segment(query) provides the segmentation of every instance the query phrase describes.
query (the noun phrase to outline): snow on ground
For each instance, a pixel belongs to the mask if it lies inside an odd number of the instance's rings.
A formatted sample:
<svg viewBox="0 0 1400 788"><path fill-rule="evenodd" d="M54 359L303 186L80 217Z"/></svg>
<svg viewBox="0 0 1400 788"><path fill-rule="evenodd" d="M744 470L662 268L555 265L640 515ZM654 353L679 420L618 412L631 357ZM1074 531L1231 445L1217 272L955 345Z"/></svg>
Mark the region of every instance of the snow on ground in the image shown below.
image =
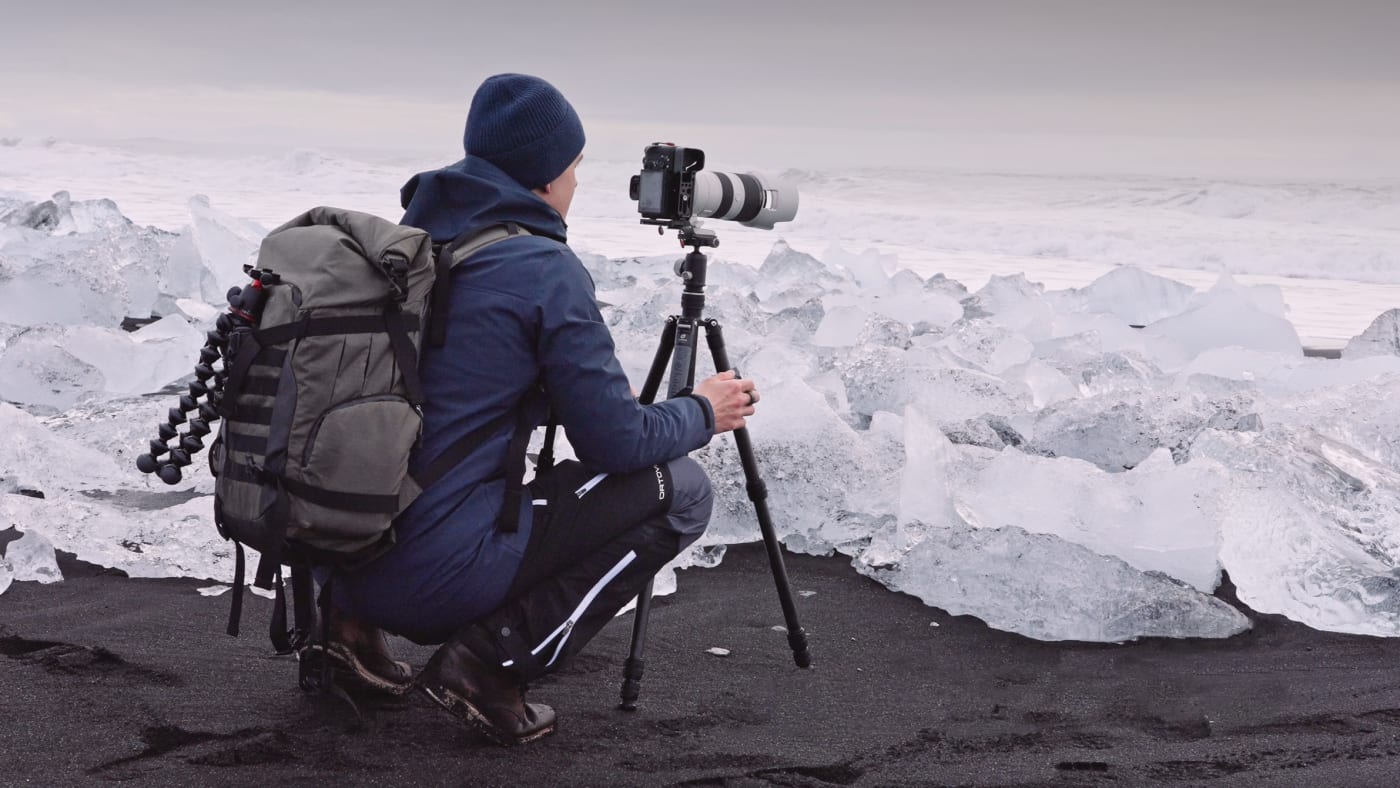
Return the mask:
<svg viewBox="0 0 1400 788"><path fill-rule="evenodd" d="M723 322L731 360L762 387L765 405L750 427L777 529L792 550L849 555L861 572L927 603L1038 638L1116 641L1152 635L1224 637L1248 627L1245 618L1210 595L1225 569L1248 604L1325 629L1400 635L1400 396L1396 307L1400 305L1400 185L1203 184L1189 181L896 173L788 174L802 189L803 215L777 236L714 222L722 241L710 269L707 314ZM11 193L0 193L0 401L0 527L15 525L83 558L141 575L231 576L231 552L212 527L207 470L198 460L175 488L133 469L187 377L223 297L267 229L313 204L332 203L394 215L393 192L403 176L430 162L358 163L315 154L239 159L23 142L0 147L0 170ZM665 317L680 308L671 244L637 225L624 188L633 165L592 164L570 222L630 375L641 383ZM724 545L758 538L734 443L722 437L697 454L716 480L715 520L703 540L678 566L721 561ZM0 563L0 586L35 576L34 540ZM1305 357L1303 347L1321 341L1346 351L1340 361ZM130 334L118 328L123 316L156 313L164 318Z"/></svg>

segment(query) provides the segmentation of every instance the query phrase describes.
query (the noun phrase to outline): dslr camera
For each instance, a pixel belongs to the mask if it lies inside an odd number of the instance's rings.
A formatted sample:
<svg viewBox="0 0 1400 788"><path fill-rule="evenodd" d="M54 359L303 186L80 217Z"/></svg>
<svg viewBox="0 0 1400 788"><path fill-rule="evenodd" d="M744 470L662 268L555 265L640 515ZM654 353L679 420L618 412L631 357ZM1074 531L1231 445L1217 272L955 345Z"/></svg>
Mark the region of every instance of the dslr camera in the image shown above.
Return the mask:
<svg viewBox="0 0 1400 788"><path fill-rule="evenodd" d="M716 171L703 171L705 155L701 149L680 147L670 143L653 143L645 148L641 173L631 178L629 193L631 199L637 201L642 223L683 230L697 219L712 218L738 222L749 227L772 230L776 223L794 220L798 207L797 189L773 177L752 173L734 174Z"/></svg>

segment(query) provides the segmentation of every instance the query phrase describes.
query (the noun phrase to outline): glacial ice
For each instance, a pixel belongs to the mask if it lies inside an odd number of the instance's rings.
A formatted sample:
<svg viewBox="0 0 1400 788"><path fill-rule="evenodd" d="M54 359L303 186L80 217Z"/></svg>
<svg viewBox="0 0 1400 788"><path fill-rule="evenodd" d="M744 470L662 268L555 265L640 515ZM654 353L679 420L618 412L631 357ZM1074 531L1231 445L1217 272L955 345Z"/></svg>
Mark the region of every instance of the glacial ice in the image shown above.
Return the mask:
<svg viewBox="0 0 1400 788"><path fill-rule="evenodd" d="M1347 344L1342 353L1343 358L1352 359L1376 355L1391 355L1400 356L1400 307L1386 311L1378 316L1363 333L1354 338Z"/></svg>
<svg viewBox="0 0 1400 788"><path fill-rule="evenodd" d="M763 405L749 427L775 527L790 550L849 556L862 573L932 604L1037 638L1118 641L1150 636L1225 637L1249 626L1242 614L1211 595L1223 566L1247 604L1330 629L1400 636L1400 603L1394 592L1400 528L1400 357L1387 342L1397 319L1381 317L1349 350L1344 361L1305 359L1276 288L1243 288L1226 277L1205 293L1132 267L1118 267L1083 289L1055 291L1020 276L994 277L973 293L953 279L913 275L888 255L827 250L820 259L779 242L757 269L712 255L706 315L722 322L731 361L763 391ZM0 526L44 534L58 548L138 576L230 577L233 554L211 523L212 481L201 456L173 489L133 470L170 403L157 391L188 376L203 335L265 232L194 198L187 229L178 235L134 226L107 202L76 203L56 195L51 203L2 203L0 227L0 400L0 445ZM672 257L616 259L587 258L625 369L639 388L666 319L681 307ZM726 545L759 538L734 441L723 435L695 454L711 474L716 495L712 525L699 543L656 579L659 593L675 588L674 569L718 563ZM165 317L131 334L117 330L121 317L154 312ZM708 374L709 354L702 349L698 375ZM14 573L0 562L0 586Z"/></svg>
<svg viewBox="0 0 1400 788"><path fill-rule="evenodd" d="M1224 475L1214 465L1198 462L1176 465L1168 449L1158 449L1131 471L1113 474L1073 457L1037 457L1008 446L981 473L970 489L957 495L958 511L969 524L982 528L1016 526L1028 532L1049 534L1119 559L1144 572L1161 572L1209 594L1218 586L1219 514L1217 510Z"/></svg>
<svg viewBox="0 0 1400 788"><path fill-rule="evenodd" d="M0 398L23 404L64 411L86 396L97 394L120 395L154 392L189 374L205 337L181 315L171 315L129 334L119 329L86 325L68 326L36 326L16 336L0 356Z"/></svg>
<svg viewBox="0 0 1400 788"><path fill-rule="evenodd" d="M137 228L123 217L117 222L107 216L117 208L108 201L72 202L61 192L55 202L22 205L9 213L38 212L53 218L53 224L5 226L0 219L0 322L21 326L55 324L117 327L123 317L148 315L160 296L158 277L175 235L150 228Z"/></svg>
<svg viewBox="0 0 1400 788"><path fill-rule="evenodd" d="M15 581L36 581L42 584L61 582L63 578L58 566L54 545L38 531L28 531L23 533L19 539L11 542L5 548L4 557Z"/></svg>
<svg viewBox="0 0 1400 788"><path fill-rule="evenodd" d="M0 557L0 595L3 595L9 588L14 580L14 574L8 562L2 557Z"/></svg>
<svg viewBox="0 0 1400 788"><path fill-rule="evenodd" d="M1091 284L1073 292L1082 301L1084 311L1110 314L1130 325L1144 326L1186 311L1195 295L1194 289L1187 285L1153 274L1132 266L1121 266L1110 271Z"/></svg>
<svg viewBox="0 0 1400 788"><path fill-rule="evenodd" d="M1257 433L1210 433L1193 445L1193 457L1212 459L1230 470L1227 495L1222 497L1220 561L1238 587L1240 599L1259 611L1282 614L1319 629L1400 637L1400 514L1400 471L1359 451L1308 428L1277 427Z"/></svg>
<svg viewBox="0 0 1400 788"><path fill-rule="evenodd" d="M1159 359L1165 361L1167 366L1182 366L1209 349L1237 347L1297 357L1302 355L1302 346L1296 330L1281 314L1281 305L1277 310L1268 308L1270 297L1259 297L1245 289L1236 287L1216 287L1187 312L1154 322L1145 328L1146 334L1161 341Z"/></svg>
<svg viewBox="0 0 1400 788"><path fill-rule="evenodd" d="M1151 636L1225 638L1249 629L1248 619L1228 604L1159 573L1139 571L1122 561L1050 535L1029 533L1018 527L981 528L953 527L928 529L920 540L891 563L871 563L871 553L856 560L856 569L896 591L907 593L955 615L974 615L994 627L1039 639L1117 642Z"/></svg>

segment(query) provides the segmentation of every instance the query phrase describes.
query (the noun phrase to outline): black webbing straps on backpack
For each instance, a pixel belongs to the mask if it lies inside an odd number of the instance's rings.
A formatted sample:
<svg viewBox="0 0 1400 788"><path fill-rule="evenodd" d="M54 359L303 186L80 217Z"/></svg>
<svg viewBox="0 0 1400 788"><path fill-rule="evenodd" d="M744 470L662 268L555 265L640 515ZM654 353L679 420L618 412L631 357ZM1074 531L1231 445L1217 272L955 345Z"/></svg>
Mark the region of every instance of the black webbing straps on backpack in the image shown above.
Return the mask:
<svg viewBox="0 0 1400 788"><path fill-rule="evenodd" d="M246 560L243 545L235 540L236 553L235 562L235 573L229 621L226 632L231 636L237 637L239 633L239 627L243 603L243 596L245 585L245 576Z"/></svg>
<svg viewBox="0 0 1400 788"><path fill-rule="evenodd" d="M463 234L441 246L435 260L435 278L430 298L430 310L426 336L428 343L434 347L443 347L446 341L447 319L450 308L450 273L459 254L458 264L472 255L493 244L518 235L531 233L511 221L501 225L491 227L471 235Z"/></svg>
<svg viewBox="0 0 1400 788"><path fill-rule="evenodd" d="M553 467L554 463L554 444L557 427L557 423L551 411L547 421L545 436L541 451L538 456L536 475Z"/></svg>
<svg viewBox="0 0 1400 788"><path fill-rule="evenodd" d="M513 411L505 412L459 439L431 460L422 472L414 475L415 482L424 490L438 481L513 420L515 427L511 435L502 469L506 482L505 497L498 524L502 531L513 532L518 528L519 510L524 488L523 479L529 441L534 429L531 415L546 398L542 388L534 386ZM545 444L538 467L552 467L554 434L556 425L551 415L548 421Z"/></svg>
<svg viewBox="0 0 1400 788"><path fill-rule="evenodd" d="M293 653L307 643L314 624L314 584L309 565L299 560L291 562L290 582L293 601L293 627L288 629L286 597L286 584L279 565L274 580L276 594L273 612L269 628L269 635L276 654L285 655Z"/></svg>
<svg viewBox="0 0 1400 788"><path fill-rule="evenodd" d="M504 468L506 479L506 486L502 508L499 515L498 528L505 533L513 533L518 531L520 507L524 488L523 477L529 440L533 432L533 424L530 417L531 403L539 397L538 389L533 389L518 406L516 427L508 444Z"/></svg>
<svg viewBox="0 0 1400 788"><path fill-rule="evenodd" d="M536 389L521 408L516 430L508 446L505 467L507 484L498 526L503 532L512 533L518 530L520 508L525 486L523 481L528 445L533 429L528 417L530 399L543 397L543 393ZM544 443L536 464L536 475L553 466L553 445L557 425L551 413L548 418Z"/></svg>
<svg viewBox="0 0 1400 788"><path fill-rule="evenodd" d="M421 489L425 490L442 478L485 442L496 434L502 427L511 422L512 413L507 411L484 425L475 429L456 441L431 460L420 473L414 475L414 479Z"/></svg>
<svg viewBox="0 0 1400 788"><path fill-rule="evenodd" d="M233 408L242 392L244 381L262 347L255 332L247 332L239 338L237 352L225 381L219 407L220 414L227 418L234 417Z"/></svg>
<svg viewBox="0 0 1400 788"><path fill-rule="evenodd" d="M421 407L425 400L418 368L418 353L409 335L401 309L397 303L391 303L385 307L384 324L397 365L407 392L407 399L414 407Z"/></svg>

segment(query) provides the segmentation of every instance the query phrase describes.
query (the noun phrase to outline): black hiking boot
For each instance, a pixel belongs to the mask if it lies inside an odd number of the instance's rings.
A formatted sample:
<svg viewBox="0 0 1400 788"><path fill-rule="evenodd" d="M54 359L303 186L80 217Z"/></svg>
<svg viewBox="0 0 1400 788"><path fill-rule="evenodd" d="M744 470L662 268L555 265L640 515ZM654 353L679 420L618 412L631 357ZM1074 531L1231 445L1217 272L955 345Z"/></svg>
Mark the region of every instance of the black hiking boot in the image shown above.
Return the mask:
<svg viewBox="0 0 1400 788"><path fill-rule="evenodd" d="M330 619L328 644L313 643L303 647L298 658L304 662L326 658L337 675L351 685L395 696L404 695L413 688L412 670L408 664L393 659L383 631L332 608Z"/></svg>
<svg viewBox="0 0 1400 788"><path fill-rule="evenodd" d="M482 732L495 742L502 745L522 744L542 738L556 730L556 714L550 706L524 702L525 687L514 673L480 658L459 638L454 638L436 651L417 681L418 685L429 698L463 723Z"/></svg>

